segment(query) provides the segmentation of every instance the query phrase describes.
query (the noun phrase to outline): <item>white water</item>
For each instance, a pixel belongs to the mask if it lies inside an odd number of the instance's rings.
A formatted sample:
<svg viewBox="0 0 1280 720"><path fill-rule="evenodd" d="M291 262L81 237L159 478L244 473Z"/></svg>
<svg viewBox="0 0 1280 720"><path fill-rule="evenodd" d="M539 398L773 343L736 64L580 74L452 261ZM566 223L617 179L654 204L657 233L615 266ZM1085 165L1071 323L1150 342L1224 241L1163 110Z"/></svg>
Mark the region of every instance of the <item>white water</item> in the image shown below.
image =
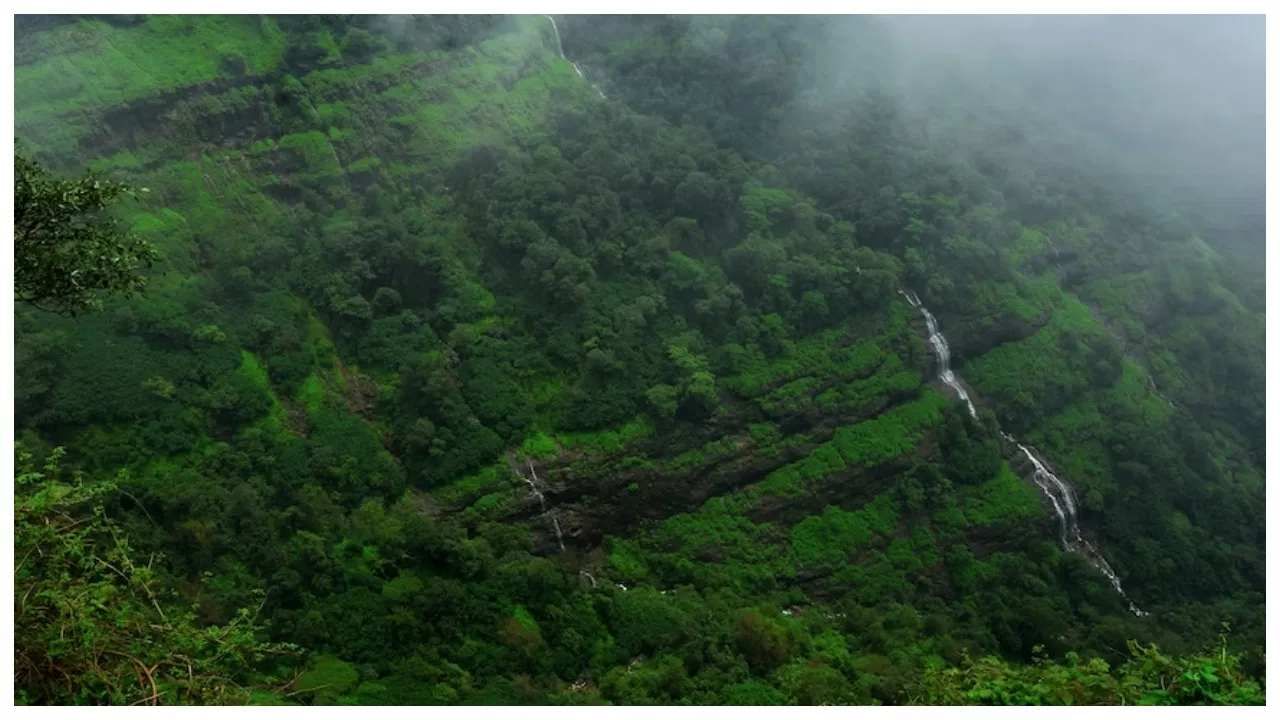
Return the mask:
<svg viewBox="0 0 1280 720"><path fill-rule="evenodd" d="M935 317L922 303L915 293L908 291L900 291L910 304L919 310L925 319L929 335L929 341L933 347L939 368L939 379L954 391L965 404L971 416L976 420L977 416L976 409L968 393L950 367L950 354L949 345L945 337L941 333Z"/></svg>
<svg viewBox="0 0 1280 720"><path fill-rule="evenodd" d="M550 22L556 40L558 53L561 58L570 63L575 72L581 79L587 80L580 66L575 62L568 59L565 55L557 23L551 15L544 15ZM592 87L602 99L607 99L604 93L594 83L590 83Z"/></svg>
<svg viewBox="0 0 1280 720"><path fill-rule="evenodd" d="M545 497L538 485L536 473L533 469L531 461L529 467L532 477L526 476L516 471L518 476L529 486L531 495L538 500L542 512L546 513L546 506Z"/></svg>
<svg viewBox="0 0 1280 720"><path fill-rule="evenodd" d="M556 514L553 511L550 516L553 526L560 551L563 552L565 549L561 527Z"/></svg>
<svg viewBox="0 0 1280 720"><path fill-rule="evenodd" d="M1131 612L1140 617L1148 615L1127 596L1117 575L1099 551L1083 537L1077 521L1077 502L1073 489L1050 470L1046 462L1038 456L1034 450L1007 433L1001 432L1004 439L1018 448L1033 466L1032 481L1048 499L1059 521L1060 539L1065 550L1079 554L1108 579L1114 590L1126 601ZM949 345L940 330L936 319L913 291L899 291L911 306L919 310L925 319L930 341L937 359L940 380L955 391L957 395L966 405L971 416L977 418L975 407L962 383L951 369Z"/></svg>
<svg viewBox="0 0 1280 720"><path fill-rule="evenodd" d="M554 532L559 549L562 553L566 549L560 524L555 509L548 510L545 495L540 486L541 484L531 460L527 461L529 476L521 472L517 464L512 459L510 466L512 470L523 482L529 486L531 496L537 499L542 515L548 518Z"/></svg>
<svg viewBox="0 0 1280 720"><path fill-rule="evenodd" d="M1083 556L1087 561L1107 578L1115 590L1128 604L1129 610L1135 615L1141 617L1149 614L1141 610L1126 594L1117 575L1099 551L1083 537L1077 522L1077 507L1073 490L1046 466L1044 461L1030 448L1005 433L1006 439L1015 444L1034 467L1032 479L1050 500L1059 519L1060 537L1064 547Z"/></svg>

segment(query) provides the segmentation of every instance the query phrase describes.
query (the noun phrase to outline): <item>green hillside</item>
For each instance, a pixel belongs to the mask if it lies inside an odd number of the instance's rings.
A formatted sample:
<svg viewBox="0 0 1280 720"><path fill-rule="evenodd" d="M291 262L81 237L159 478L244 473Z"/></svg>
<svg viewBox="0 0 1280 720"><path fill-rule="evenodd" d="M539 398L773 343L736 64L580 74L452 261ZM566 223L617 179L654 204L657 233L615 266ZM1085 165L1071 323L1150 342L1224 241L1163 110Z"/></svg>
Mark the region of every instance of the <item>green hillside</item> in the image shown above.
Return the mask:
<svg viewBox="0 0 1280 720"><path fill-rule="evenodd" d="M102 510L108 524L76 541L117 550L148 570L90 607L65 602L59 589L103 569L65 548L68 566L20 565L17 619L15 683L18 703L580 704L1261 703L1264 662L1264 308L1260 284L1187 227L1111 199L1104 188L1007 157L1036 182L980 167L917 133L889 95L832 100L823 119L791 81L814 70L808 39L819 19L776 18L559 20L567 62L544 16L20 18L14 84L19 152L68 177L89 170L145 190L116 208L125 226L161 251L142 296L108 298L100 311L67 318L20 304L15 320L20 523ZM1147 616L1138 616L1084 557L1061 547L1055 516L1002 429L1034 445L1077 490L1082 527ZM923 320L897 290L914 289L938 317L980 412L975 420L940 382ZM171 629L112 650L156 671L104 679L72 663L133 622ZM172 654L211 659L207 675L232 678L211 691ZM77 642L54 642L60 623L80 628Z"/></svg>

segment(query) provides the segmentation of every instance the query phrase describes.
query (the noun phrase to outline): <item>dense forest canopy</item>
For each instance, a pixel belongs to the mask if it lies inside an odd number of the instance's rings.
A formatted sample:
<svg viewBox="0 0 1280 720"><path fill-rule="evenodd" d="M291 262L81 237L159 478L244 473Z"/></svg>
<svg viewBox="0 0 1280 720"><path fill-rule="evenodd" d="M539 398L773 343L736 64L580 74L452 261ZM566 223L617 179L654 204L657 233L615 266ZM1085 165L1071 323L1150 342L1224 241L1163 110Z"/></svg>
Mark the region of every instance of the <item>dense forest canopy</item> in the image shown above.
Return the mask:
<svg viewBox="0 0 1280 720"><path fill-rule="evenodd" d="M1262 703L1265 568L1262 19L549 16L19 16L15 57L17 168L32 180L18 205L48 211L19 234L19 286L68 288L75 317L21 302L16 312L17 539L15 680L18 702L395 704ZM82 284L67 268L99 268L115 271ZM77 204L47 204L58 188L78 188Z"/></svg>

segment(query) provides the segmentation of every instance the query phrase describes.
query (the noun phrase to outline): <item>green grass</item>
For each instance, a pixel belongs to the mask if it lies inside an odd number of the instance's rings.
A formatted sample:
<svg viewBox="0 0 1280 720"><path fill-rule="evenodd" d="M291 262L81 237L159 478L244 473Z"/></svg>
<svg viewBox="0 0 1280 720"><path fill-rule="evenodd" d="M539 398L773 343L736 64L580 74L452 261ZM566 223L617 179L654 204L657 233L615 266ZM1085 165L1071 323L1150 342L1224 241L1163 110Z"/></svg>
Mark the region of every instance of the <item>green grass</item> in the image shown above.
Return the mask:
<svg viewBox="0 0 1280 720"><path fill-rule="evenodd" d="M716 502L710 502L696 512L680 514L670 517L637 542L616 540L610 541L610 571L632 582L659 580L673 584L693 584L703 587L733 588L741 591L758 590L773 586L776 578L790 573L792 564L787 552L781 551L786 537L769 523L756 523Z"/></svg>
<svg viewBox="0 0 1280 720"><path fill-rule="evenodd" d="M655 430L648 418L639 417L615 429L586 432L556 433L555 440L566 449L579 449L594 453L617 453L636 441L652 436Z"/></svg>
<svg viewBox="0 0 1280 720"><path fill-rule="evenodd" d="M462 504L469 498L479 498L506 489L508 493L512 492L508 470L504 463L495 463L465 477L431 490L431 495L444 504L452 506Z"/></svg>
<svg viewBox="0 0 1280 720"><path fill-rule="evenodd" d="M881 495L859 511L847 511L837 507L829 507L819 516L810 516L791 529L790 544L797 564L803 568L833 570L845 562L852 555L864 548L876 537L887 537L898 524L898 514L890 496Z"/></svg>
<svg viewBox="0 0 1280 720"><path fill-rule="evenodd" d="M325 133L315 130L289 134L280 138L276 144L277 150L291 157L291 165L302 169L315 178L336 177L343 173L342 167L333 147Z"/></svg>
<svg viewBox="0 0 1280 720"><path fill-rule="evenodd" d="M733 375L722 379L720 385L743 398L757 398L768 395L776 401L798 393L805 385L787 385L811 377L820 378L824 381L853 379L868 374L883 362L888 349L906 338L911 331L906 321L906 310L895 306L890 308L887 318L874 318L872 327L835 328L815 333L792 344L789 350L776 358L752 357ZM851 335L862 339L851 340Z"/></svg>
<svg viewBox="0 0 1280 720"><path fill-rule="evenodd" d="M1063 347L1064 335L1070 333L1086 343L1105 335L1105 330L1092 315L1088 308L1072 296L1064 295L1062 302L1055 310L1048 324L1029 337L1001 345L966 364L963 371L965 379L982 395L993 396L1007 401L1021 395L1044 402L1047 396L1064 397L1083 392L1091 383L1082 366L1084 346L1073 352Z"/></svg>
<svg viewBox="0 0 1280 720"><path fill-rule="evenodd" d="M243 60L248 75L261 75L278 67L284 51L284 37L271 18L252 16L198 16L168 15L151 17L137 26L118 27L99 20L85 19L38 33L29 40L26 55L35 61L18 65L14 81L15 96L18 100L17 132L20 137L59 138L44 128L84 123L85 114L167 91L229 77L226 62L234 56Z"/></svg>
<svg viewBox="0 0 1280 720"><path fill-rule="evenodd" d="M1018 282L986 282L976 285L966 313L973 316L985 318L987 323L1012 317L1027 323L1036 323L1060 306L1064 300L1064 295L1050 275L1030 279L1020 278Z"/></svg>
<svg viewBox="0 0 1280 720"><path fill-rule="evenodd" d="M266 369L254 354L242 349L241 354L242 361L238 371L243 376L250 380L251 384L270 399L270 406L267 415L255 422L254 426L269 430L274 433L282 432L286 426L286 411L273 389Z"/></svg>
<svg viewBox="0 0 1280 720"><path fill-rule="evenodd" d="M379 99L390 107L402 107L406 111L390 116L390 122L407 132L406 157L423 157L446 161L468 147L489 143L505 144L516 138L530 143L545 134L545 120L558 102L590 102L595 95L566 62L559 59L541 31L546 20L534 17L519 18L516 32L498 34L466 50L466 62L447 63L433 72L416 73L384 91Z"/></svg>
<svg viewBox="0 0 1280 720"><path fill-rule="evenodd" d="M931 390L925 390L919 399L896 407L873 419L837 429L832 439L812 451L807 457L773 471L759 484L758 491L766 495L791 496L803 493L815 482L847 468L865 468L897 458L914 450L927 430L941 422L943 409L950 400Z"/></svg>
<svg viewBox="0 0 1280 720"><path fill-rule="evenodd" d="M526 437L521 447L521 453L527 456L538 459L548 459L553 457L558 453L559 447L551 436L539 431L531 434Z"/></svg>
<svg viewBox="0 0 1280 720"><path fill-rule="evenodd" d="M1028 482L1016 476L1006 464L1002 464L998 473L991 479L979 485L961 490L960 503L965 521L969 526L986 527L1011 524L1041 516L1044 512L1039 492Z"/></svg>
<svg viewBox="0 0 1280 720"><path fill-rule="evenodd" d="M511 30L453 52L432 51L383 55L368 63L316 70L301 78L304 105L311 125L274 138L259 138L241 147L214 147L182 134L201 119L263 101L253 92L275 92L265 82L223 91L200 87L175 107L185 120L170 125L147 145L89 161L98 171L156 189L145 210L170 209L230 252L235 239L246 235L238 224L250 217L258 234L278 232L277 223L288 222L270 190L291 191L301 180L330 194L341 192L345 163L353 174L418 178L423 166L438 166L477 144L531 143L546 135L546 122L553 110L571 103L594 101L594 95L546 41L544 19L531 17L514 20ZM285 38L270 19L235 17L152 17L139 26L119 27L91 19L33 34L24 55L37 59L16 71L17 131L28 150L54 157L81 155L80 140L102 129L96 113L131 101L224 78L221 57L235 55L245 58L250 76L267 73L279 67ZM368 147L367 127L390 125L394 146ZM377 94L369 93L370 84L386 88Z"/></svg>
<svg viewBox="0 0 1280 720"><path fill-rule="evenodd" d="M1076 484L1087 500L1091 490L1109 496L1115 489L1110 447L1113 436L1106 429L1120 422L1143 428L1146 433L1160 434L1168 431L1168 423L1173 411L1166 402L1152 393L1148 387L1145 373L1133 363L1125 361L1120 379L1109 387L1098 389L1078 399L1046 419L1030 438L1053 456L1060 470Z"/></svg>
<svg viewBox="0 0 1280 720"><path fill-rule="evenodd" d="M907 395L922 385L921 374L914 368L907 367L897 355L891 353L886 355L882 364L871 377L833 386L815 397L813 402L827 416L860 413L886 400Z"/></svg>
<svg viewBox="0 0 1280 720"><path fill-rule="evenodd" d="M328 394L325 384L318 371L313 370L302 383L297 393L296 399L306 410L309 416L317 415L325 409Z"/></svg>

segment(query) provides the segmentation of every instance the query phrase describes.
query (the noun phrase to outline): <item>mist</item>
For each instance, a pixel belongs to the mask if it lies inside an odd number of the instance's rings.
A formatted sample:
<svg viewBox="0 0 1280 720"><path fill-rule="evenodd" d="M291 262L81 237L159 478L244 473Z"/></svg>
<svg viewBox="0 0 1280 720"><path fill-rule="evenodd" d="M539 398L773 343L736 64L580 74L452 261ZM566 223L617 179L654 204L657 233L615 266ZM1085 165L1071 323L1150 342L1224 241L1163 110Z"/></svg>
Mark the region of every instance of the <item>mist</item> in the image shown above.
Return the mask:
<svg viewBox="0 0 1280 720"><path fill-rule="evenodd" d="M1212 242L1250 256L1262 256L1265 206L1265 30L1262 16L884 16L845 23L819 55L824 65L848 69L831 88L877 88L893 94L935 139L947 138L969 153L988 150L995 137L1020 146L1025 160L1045 168L1067 168L1193 224ZM867 37L875 37L874 60L868 61Z"/></svg>

